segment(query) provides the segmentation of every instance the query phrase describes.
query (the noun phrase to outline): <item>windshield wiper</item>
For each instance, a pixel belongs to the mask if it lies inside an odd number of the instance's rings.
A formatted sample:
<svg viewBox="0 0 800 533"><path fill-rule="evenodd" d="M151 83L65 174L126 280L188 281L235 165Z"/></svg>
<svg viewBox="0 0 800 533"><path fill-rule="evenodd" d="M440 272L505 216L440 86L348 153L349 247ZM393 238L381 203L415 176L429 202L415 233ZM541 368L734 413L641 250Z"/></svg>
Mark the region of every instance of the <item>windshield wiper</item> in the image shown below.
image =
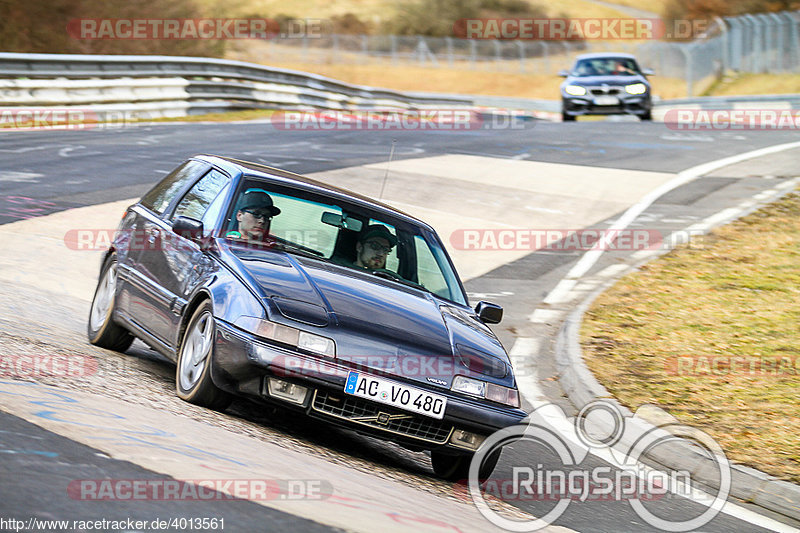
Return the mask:
<svg viewBox="0 0 800 533"><path fill-rule="evenodd" d="M294 243L288 241L278 240L274 240L269 245L283 251L300 253L302 255L313 258L327 260L322 252Z"/></svg>
<svg viewBox="0 0 800 533"><path fill-rule="evenodd" d="M371 273L376 276L381 278L395 281L400 283L404 285L423 290L427 292L433 292L426 288L422 285L404 278L398 274L392 272L388 270L372 270Z"/></svg>

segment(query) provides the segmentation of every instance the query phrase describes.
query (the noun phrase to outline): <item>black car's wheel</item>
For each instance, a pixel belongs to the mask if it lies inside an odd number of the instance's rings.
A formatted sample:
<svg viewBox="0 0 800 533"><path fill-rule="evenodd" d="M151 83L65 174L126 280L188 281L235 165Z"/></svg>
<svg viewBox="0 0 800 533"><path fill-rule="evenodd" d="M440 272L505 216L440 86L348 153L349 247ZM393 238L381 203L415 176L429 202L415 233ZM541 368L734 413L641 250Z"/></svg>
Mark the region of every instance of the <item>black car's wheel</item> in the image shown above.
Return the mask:
<svg viewBox="0 0 800 533"><path fill-rule="evenodd" d="M652 114L649 110L646 114L640 115L640 120L643 121L652 121Z"/></svg>
<svg viewBox="0 0 800 533"><path fill-rule="evenodd" d="M437 476L450 481L463 481L468 479L470 463L472 459L473 455L450 455L435 451L431 451L431 461L434 472ZM500 455L500 449L486 457L479 471L479 479L482 481L489 478L499 459Z"/></svg>
<svg viewBox="0 0 800 533"><path fill-rule="evenodd" d="M202 406L217 410L224 410L232 401L231 395L217 388L212 381L210 373L211 362L213 355L215 325L210 301L206 301L194 311L189 321L180 346L176 372L176 385L177 395L185 401Z"/></svg>
<svg viewBox="0 0 800 533"><path fill-rule="evenodd" d="M575 121L576 119L576 117L567 113L562 112L562 121L564 122Z"/></svg>
<svg viewBox="0 0 800 533"><path fill-rule="evenodd" d="M114 311L117 277L117 260L115 254L111 254L104 264L92 302L87 327L87 335L90 343L108 349L123 352L129 348L135 338L127 330L114 322L112 316Z"/></svg>

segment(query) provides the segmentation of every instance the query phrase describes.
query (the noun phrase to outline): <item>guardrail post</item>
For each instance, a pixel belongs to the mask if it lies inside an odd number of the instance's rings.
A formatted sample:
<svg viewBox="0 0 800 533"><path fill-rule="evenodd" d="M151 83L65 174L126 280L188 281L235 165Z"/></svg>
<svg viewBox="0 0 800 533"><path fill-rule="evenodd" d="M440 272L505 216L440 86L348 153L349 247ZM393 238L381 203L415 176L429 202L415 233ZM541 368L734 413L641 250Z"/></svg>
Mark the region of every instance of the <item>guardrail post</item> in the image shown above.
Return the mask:
<svg viewBox="0 0 800 533"><path fill-rule="evenodd" d="M364 59L364 63L369 63L369 36L365 34L361 36L361 46L362 52Z"/></svg>
<svg viewBox="0 0 800 533"><path fill-rule="evenodd" d="M517 40L515 43L518 49L520 61L519 64L519 72L524 74L525 70L525 50L523 41Z"/></svg>
<svg viewBox="0 0 800 533"><path fill-rule="evenodd" d="M790 22L790 26L789 49L792 56L791 71L797 71L800 67L800 32L798 29L798 25L800 22L797 18L800 12L796 12L792 13L785 13L785 15Z"/></svg>
<svg viewBox="0 0 800 533"><path fill-rule="evenodd" d="M551 73L551 69L549 53L549 45L546 41L543 40L539 41L542 46L544 51L543 56L543 60L545 72L547 74Z"/></svg>
<svg viewBox="0 0 800 533"><path fill-rule="evenodd" d="M447 60L448 66L452 68L454 65L454 57L453 42L451 37L445 37L446 48L447 54Z"/></svg>
<svg viewBox="0 0 800 533"><path fill-rule="evenodd" d="M476 40L472 39L468 42L470 42L470 59L471 69L475 69L476 65L477 53L477 45Z"/></svg>
<svg viewBox="0 0 800 533"><path fill-rule="evenodd" d="M685 75L687 91L687 97L693 96L693 73L692 54L692 50L690 50L694 47L690 44L685 45L681 45L680 49L684 56L685 60Z"/></svg>
<svg viewBox="0 0 800 533"><path fill-rule="evenodd" d="M397 65L398 61L397 54L397 35L390 35L391 60L392 65Z"/></svg>

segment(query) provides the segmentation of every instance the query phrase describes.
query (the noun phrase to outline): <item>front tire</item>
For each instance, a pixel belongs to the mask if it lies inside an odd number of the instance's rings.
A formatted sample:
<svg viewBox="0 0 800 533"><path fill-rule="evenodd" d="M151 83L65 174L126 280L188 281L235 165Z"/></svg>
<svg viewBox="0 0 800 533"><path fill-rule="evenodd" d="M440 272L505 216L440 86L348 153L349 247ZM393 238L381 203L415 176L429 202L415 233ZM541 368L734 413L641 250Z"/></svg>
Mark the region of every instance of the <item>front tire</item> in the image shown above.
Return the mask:
<svg viewBox="0 0 800 533"><path fill-rule="evenodd" d="M431 461L434 472L436 475L446 480L455 482L468 480L469 471L470 465L473 455L450 455L435 451L431 451ZM481 482L488 479L498 462L501 450L497 450L486 457L479 471L479 479Z"/></svg>
<svg viewBox="0 0 800 533"><path fill-rule="evenodd" d="M565 112L562 112L562 122L568 122L575 121L576 117Z"/></svg>
<svg viewBox="0 0 800 533"><path fill-rule="evenodd" d="M117 276L117 261L116 254L111 254L104 264L92 302L87 327L87 336L90 343L100 347L120 352L126 351L131 345L134 339L133 335L121 326L113 322L115 303Z"/></svg>
<svg viewBox="0 0 800 533"><path fill-rule="evenodd" d="M232 396L216 387L211 378L210 368L212 362L215 337L215 325L210 301L205 301L193 313L188 323L180 346L176 372L176 390L178 397L190 403L217 410L223 410L229 406L232 400Z"/></svg>
<svg viewBox="0 0 800 533"><path fill-rule="evenodd" d="M652 121L652 112L648 111L646 114L640 115L640 120L643 121Z"/></svg>

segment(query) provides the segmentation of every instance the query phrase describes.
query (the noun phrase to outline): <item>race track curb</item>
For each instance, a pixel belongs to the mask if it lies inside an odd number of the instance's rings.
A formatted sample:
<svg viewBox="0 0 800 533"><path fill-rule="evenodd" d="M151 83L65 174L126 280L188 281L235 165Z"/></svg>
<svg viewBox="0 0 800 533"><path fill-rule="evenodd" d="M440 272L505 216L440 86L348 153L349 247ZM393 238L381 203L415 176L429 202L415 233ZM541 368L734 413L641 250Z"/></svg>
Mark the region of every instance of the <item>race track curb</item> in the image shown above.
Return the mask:
<svg viewBox="0 0 800 533"><path fill-rule="evenodd" d="M625 416L632 416L631 412L620 404L594 376L584 362L579 339L580 328L583 316L595 299L628 273L668 251L664 250L634 264L611 278L583 299L577 307L570 312L558 331L555 346L555 357L559 383L571 402L579 410L593 402L600 400L613 403ZM796 520L800 520L800 486L779 479L749 467L731 464L731 495L735 497ZM647 458L670 469L689 471L692 479L714 489L720 489L719 471L707 456L687 441L682 439L667 446L657 447L655 452L645 453ZM761 202L746 204L728 212L728 217L707 228L706 232L750 213L790 192L794 187L785 187ZM638 417L636 422L640 431L659 431L662 426L653 424ZM599 422L600 428L613 432L612 425ZM796 178L789 183L796 186L800 179Z"/></svg>

